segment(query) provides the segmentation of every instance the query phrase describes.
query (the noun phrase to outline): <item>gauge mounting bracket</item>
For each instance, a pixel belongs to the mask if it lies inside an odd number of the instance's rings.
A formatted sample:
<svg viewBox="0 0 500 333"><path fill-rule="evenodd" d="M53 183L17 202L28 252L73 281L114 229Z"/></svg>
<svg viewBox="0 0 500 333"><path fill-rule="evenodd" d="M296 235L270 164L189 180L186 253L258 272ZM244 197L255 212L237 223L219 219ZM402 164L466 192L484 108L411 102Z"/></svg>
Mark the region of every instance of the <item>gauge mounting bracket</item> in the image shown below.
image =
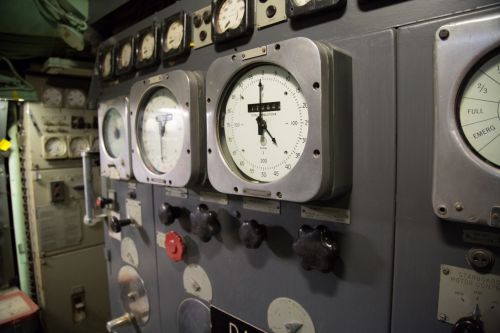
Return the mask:
<svg viewBox="0 0 500 333"><path fill-rule="evenodd" d="M190 52L191 42L192 37L191 32L191 16L184 11L179 12L165 19L162 24L160 41L162 57L162 61L170 61L177 58L187 54ZM183 35L181 43L179 47L175 49L169 50L166 53L163 46L169 26L176 21L182 22L183 28Z"/></svg>
<svg viewBox="0 0 500 333"><path fill-rule="evenodd" d="M137 82L131 87L130 100L132 167L135 178L140 182L176 187L184 187L190 184L200 182L205 177L204 168L207 159L204 154L205 146L202 142L205 131L205 119L203 77L201 73L181 70L177 70L152 77ZM151 95L159 88L166 88L174 95L184 115L184 134L181 155L177 163L169 173L159 173L150 169L144 159L137 132L138 124L138 115Z"/></svg>
<svg viewBox="0 0 500 333"><path fill-rule="evenodd" d="M128 97L122 96L110 100L104 101L99 104L98 113L99 141L100 163L101 175L113 179L129 180L131 177L130 139L130 129L129 106ZM113 156L108 152L104 138L104 120L107 114L112 110L116 110L120 115L123 121L125 141L126 143L121 149L117 156Z"/></svg>
<svg viewBox="0 0 500 333"><path fill-rule="evenodd" d="M255 11L254 0L244 0L245 4L245 14L240 24L237 28L233 29L229 29L223 32L219 32L216 26L219 12L224 0L212 0L212 38L215 44L225 42L242 36L249 35L253 32L254 27L255 15Z"/></svg>
<svg viewBox="0 0 500 333"><path fill-rule="evenodd" d="M224 193L298 202L329 198L348 189L351 183L352 147L352 134L351 61L350 57L326 44L299 37L223 57L214 61L209 68L206 79L207 135L207 164L209 180L216 190ZM279 66L286 70L297 80L308 106L309 127L308 136L303 153L297 163L286 176L271 182L258 182L249 179L242 174L222 145L219 135L219 115L228 91L236 81L250 69L261 64L271 64Z"/></svg>
<svg viewBox="0 0 500 333"><path fill-rule="evenodd" d="M117 76L124 75L129 73L133 70L134 66L135 58L135 41L133 35L123 39L118 42L115 47L115 73ZM120 67L121 59L121 50L123 46L129 42L131 46L131 57L129 65L125 67Z"/></svg>
<svg viewBox="0 0 500 333"><path fill-rule="evenodd" d="M471 70L478 69L477 64L482 62L485 56L500 52L500 37L498 30L500 23L500 15L496 14L476 20L461 21L440 27L436 32L434 44L434 84L435 88L434 99L434 153L432 202L434 212L439 218L452 221L500 227L500 169L479 157L472 149L462 134L458 118L459 101L464 87L470 77Z"/></svg>

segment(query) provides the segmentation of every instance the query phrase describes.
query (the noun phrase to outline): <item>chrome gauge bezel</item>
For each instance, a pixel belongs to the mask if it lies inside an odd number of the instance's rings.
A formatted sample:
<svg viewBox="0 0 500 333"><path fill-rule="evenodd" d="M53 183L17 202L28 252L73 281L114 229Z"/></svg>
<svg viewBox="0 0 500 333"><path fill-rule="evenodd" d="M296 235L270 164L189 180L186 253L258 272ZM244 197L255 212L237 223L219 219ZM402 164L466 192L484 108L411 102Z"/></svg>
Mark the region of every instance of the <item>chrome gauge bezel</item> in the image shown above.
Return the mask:
<svg viewBox="0 0 500 333"><path fill-rule="evenodd" d="M500 37L497 32L500 25L500 15L496 14L483 17L479 19L461 21L443 26L436 31L434 43L434 103L435 103L433 180L432 201L434 213L439 218L458 222L480 224L496 227L500 227L500 223L493 216L500 208L500 169L484 160L472 149L462 134L458 117L457 110L463 88L467 83L470 73L494 50L500 50Z"/></svg>
<svg viewBox="0 0 500 333"><path fill-rule="evenodd" d="M132 167L135 178L141 182L176 187L183 187L198 182L204 174L205 159L202 155L205 145L201 142L205 132L205 113L203 99L203 79L200 73L180 70L176 70L168 73L152 77L146 80L135 82L130 91ZM151 168L143 155L139 136L137 132L139 114L152 94L159 88L165 88L173 94L183 114L184 128L184 134L181 154L174 168L166 173L158 172Z"/></svg>
<svg viewBox="0 0 500 333"><path fill-rule="evenodd" d="M101 175L108 178L113 179L129 180L131 176L130 137L129 99L125 96L121 96L116 98L101 102L99 105L98 112L99 138L101 138L99 141L100 162ZM107 114L112 108L119 112L124 122L124 134L126 143L117 156L112 156L107 150L104 139L104 121Z"/></svg>
<svg viewBox="0 0 500 333"><path fill-rule="evenodd" d="M217 190L224 193L268 198L298 202L303 202L331 195L335 186L340 185L345 181L349 183L350 179L341 180L335 177L344 174L345 167L335 163L340 157L333 154L335 144L333 138L335 130L338 126L348 126L342 121L333 121L337 114L342 114L348 106L339 104L339 110L334 110L330 93L333 88L333 53L337 53L325 44L300 37L269 45L220 58L213 62L208 71L206 80L207 120L207 165L210 182ZM307 102L309 111L309 134L302 156L293 169L284 177L272 182L254 182L243 176L234 165L230 156L225 152L219 136L219 114L228 90L239 76L250 68L261 64L270 64L279 66L287 70L297 81ZM339 95L339 101L344 98ZM319 155L313 152L320 151Z"/></svg>

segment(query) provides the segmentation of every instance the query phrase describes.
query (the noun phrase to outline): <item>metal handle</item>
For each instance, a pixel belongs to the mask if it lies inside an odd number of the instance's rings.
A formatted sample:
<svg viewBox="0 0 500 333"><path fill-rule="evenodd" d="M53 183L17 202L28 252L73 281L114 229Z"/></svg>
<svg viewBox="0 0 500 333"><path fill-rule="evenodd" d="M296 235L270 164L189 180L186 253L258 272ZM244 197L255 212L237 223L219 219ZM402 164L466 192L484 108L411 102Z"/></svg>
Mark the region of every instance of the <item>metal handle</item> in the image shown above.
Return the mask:
<svg viewBox="0 0 500 333"><path fill-rule="evenodd" d="M107 322L106 327L108 332L112 333L116 328L119 328L131 324L133 317L130 313L127 313L123 315L112 320Z"/></svg>

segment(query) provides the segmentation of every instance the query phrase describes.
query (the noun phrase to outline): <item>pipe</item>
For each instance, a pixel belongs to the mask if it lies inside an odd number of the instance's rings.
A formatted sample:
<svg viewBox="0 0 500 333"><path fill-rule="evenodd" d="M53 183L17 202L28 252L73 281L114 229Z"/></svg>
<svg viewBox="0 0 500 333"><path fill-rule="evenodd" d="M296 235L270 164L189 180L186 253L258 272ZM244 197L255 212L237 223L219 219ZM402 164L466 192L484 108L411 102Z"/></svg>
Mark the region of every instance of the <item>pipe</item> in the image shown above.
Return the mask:
<svg viewBox="0 0 500 333"><path fill-rule="evenodd" d="M11 142L10 153L8 162L9 168L10 189L11 195L12 213L14 225L14 230L20 286L22 291L31 296L30 271L26 228L23 197L22 184L21 165L19 147L17 138L18 134L18 126L17 119L8 130L8 134Z"/></svg>

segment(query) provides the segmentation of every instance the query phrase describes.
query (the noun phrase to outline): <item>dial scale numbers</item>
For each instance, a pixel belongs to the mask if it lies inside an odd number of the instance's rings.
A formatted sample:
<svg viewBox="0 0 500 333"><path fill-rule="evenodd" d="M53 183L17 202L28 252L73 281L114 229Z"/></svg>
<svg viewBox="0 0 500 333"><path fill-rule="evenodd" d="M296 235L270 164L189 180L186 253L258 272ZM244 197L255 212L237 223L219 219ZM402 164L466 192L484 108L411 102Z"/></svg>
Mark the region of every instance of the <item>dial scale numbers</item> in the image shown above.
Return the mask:
<svg viewBox="0 0 500 333"><path fill-rule="evenodd" d="M201 101L202 84L203 80L199 73L184 71L174 71L163 75L152 77L147 80L137 82L132 86L131 93L132 164L135 177L140 182L157 184L176 187L182 187L200 180L203 174L204 159L200 150L202 144L200 134L204 132L204 112Z"/></svg>
<svg viewBox="0 0 500 333"><path fill-rule="evenodd" d="M115 55L116 71L115 69L117 75L122 75L128 73L132 70L134 66L135 52L135 45L133 37L128 37L128 38L121 40L117 45L115 49Z"/></svg>
<svg viewBox="0 0 500 333"><path fill-rule="evenodd" d="M100 154L101 168L101 173L105 178L129 180L131 176L131 163L129 143L130 143L130 129L129 106L128 98L124 97L117 97L117 98L102 102L99 106L98 111L99 134L102 139L98 141Z"/></svg>
<svg viewBox="0 0 500 333"><path fill-rule="evenodd" d="M349 140L349 127L350 101L348 92L336 93L341 84L330 86L331 79L344 83L350 81L350 58L325 45L305 38L297 38L243 52L247 57L238 54L217 59L210 67L207 74L207 123L208 175L211 183L219 192L302 202L333 195L350 183L349 170L350 153L340 146L341 140ZM338 100L338 107L333 111L329 96L332 90ZM296 59L309 59L307 63L298 64ZM330 172L335 167L335 173Z"/></svg>
<svg viewBox="0 0 500 333"><path fill-rule="evenodd" d="M158 60L158 43L157 41L158 29L155 25L142 30L136 35L135 40L135 68L140 69L156 64Z"/></svg>
<svg viewBox="0 0 500 333"><path fill-rule="evenodd" d="M184 10L167 18L163 23L161 35L162 57L163 61L168 61L189 53L191 40L191 30L190 17Z"/></svg>
<svg viewBox="0 0 500 333"><path fill-rule="evenodd" d="M224 42L239 37L253 33L255 12L253 0L213 0L212 5L212 11L213 15L212 20L212 34L214 42L217 43Z"/></svg>

